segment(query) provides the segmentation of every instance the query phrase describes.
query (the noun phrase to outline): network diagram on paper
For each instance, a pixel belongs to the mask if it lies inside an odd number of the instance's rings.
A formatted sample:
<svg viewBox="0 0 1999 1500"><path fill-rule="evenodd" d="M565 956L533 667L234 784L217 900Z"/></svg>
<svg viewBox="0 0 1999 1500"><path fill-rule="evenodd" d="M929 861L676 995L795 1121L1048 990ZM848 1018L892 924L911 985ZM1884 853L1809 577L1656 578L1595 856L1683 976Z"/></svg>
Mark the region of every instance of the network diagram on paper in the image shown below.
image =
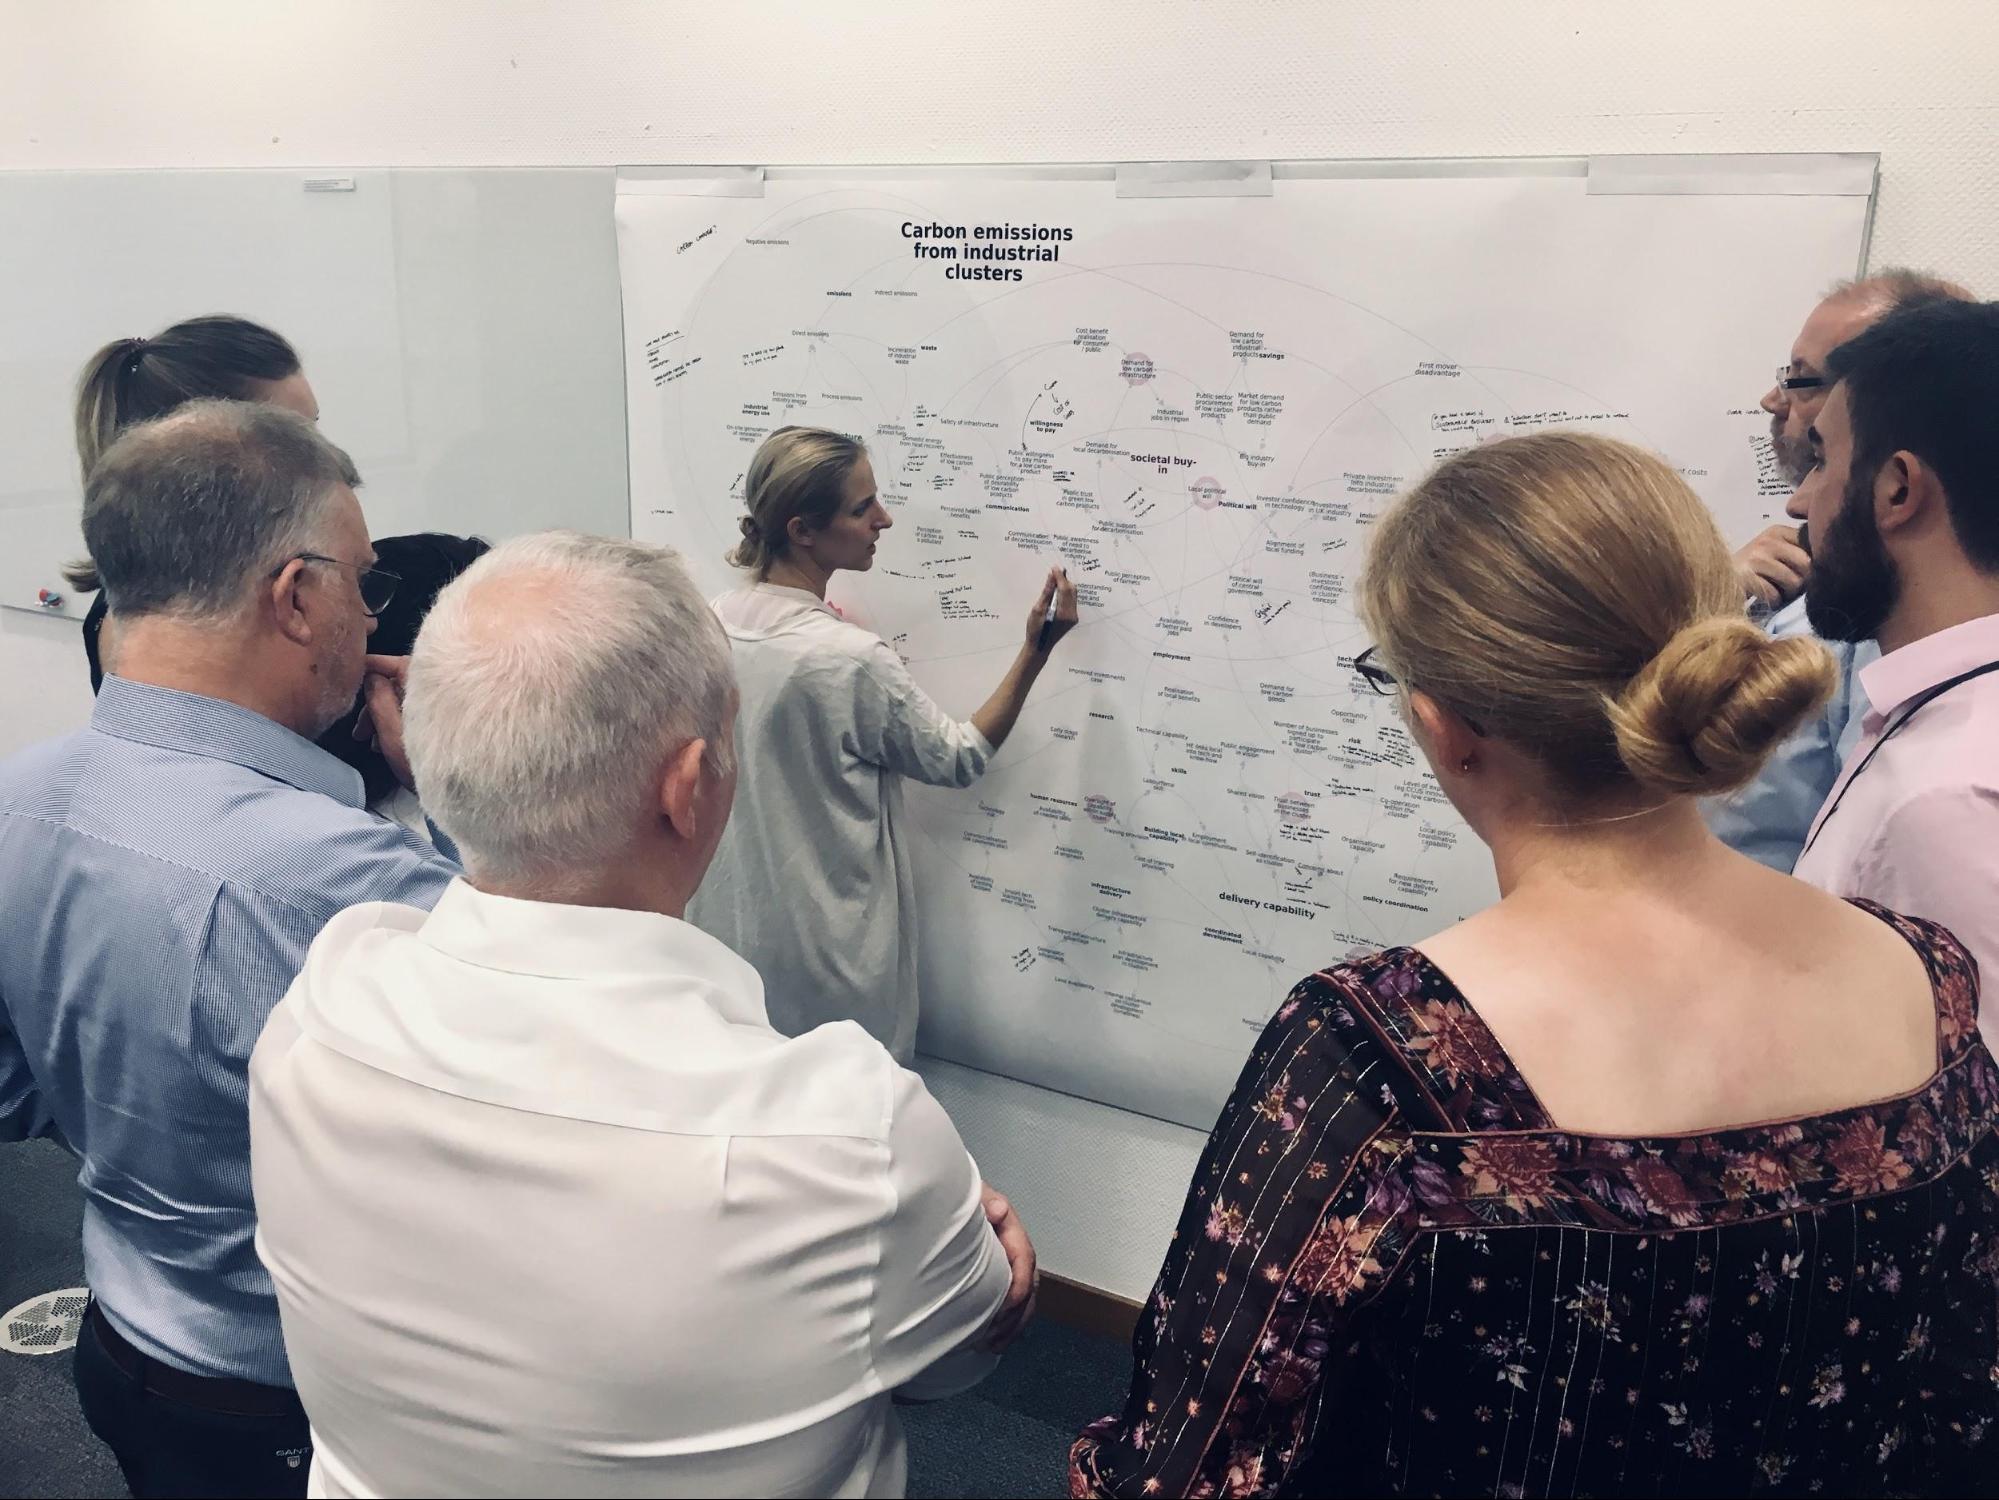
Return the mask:
<svg viewBox="0 0 1999 1500"><path fill-rule="evenodd" d="M683 547L717 590L734 582L713 560L735 538L743 468L766 432L791 422L831 426L864 437L894 522L871 573L837 577L828 597L899 650L919 682L961 717L978 704L1018 645L1040 577L1057 565L1076 583L1084 626L1058 649L1017 729L984 778L967 791L911 791L925 910L927 1049L1074 1090L1103 1061L1075 1055L1119 1047L1137 1075L1194 1057L1195 1085L1164 1088L1156 1112L1196 1116L1295 980L1348 954L1420 939L1493 898L1489 860L1430 777L1393 701L1373 694L1351 666L1366 641L1352 602L1371 522L1440 456L1493 437L1557 426L1632 436L1631 413L1533 371L1466 365L1385 317L1320 287L1251 265L1110 258L1072 237L1024 267L1021 281L944 276L910 226L985 222L861 198L773 213L697 276L660 267L672 319L635 340L634 400L657 403L655 481L633 477L638 532ZM1150 1084L1136 1075L1114 1100L1147 1107ZM674 253L697 254L703 236L690 226Z"/></svg>

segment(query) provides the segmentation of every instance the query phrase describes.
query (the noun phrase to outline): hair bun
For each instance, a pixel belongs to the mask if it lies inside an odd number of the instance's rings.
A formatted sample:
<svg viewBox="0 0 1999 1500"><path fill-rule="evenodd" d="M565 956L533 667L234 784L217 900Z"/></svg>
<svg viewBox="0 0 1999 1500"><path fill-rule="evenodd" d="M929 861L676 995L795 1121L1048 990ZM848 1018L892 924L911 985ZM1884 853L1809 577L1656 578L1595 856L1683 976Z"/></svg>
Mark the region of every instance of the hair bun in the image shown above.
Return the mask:
<svg viewBox="0 0 1999 1500"><path fill-rule="evenodd" d="M767 565L768 552L761 529L753 516L743 515L738 520L741 542L724 554L724 560L733 566L760 570Z"/></svg>
<svg viewBox="0 0 1999 1500"><path fill-rule="evenodd" d="M1682 627L1607 706L1618 752L1633 777L1643 786L1671 794L1710 794L1734 790L1752 779L1773 749L1827 699L1837 674L1829 651L1810 637L1772 638L1744 616L1708 616Z"/></svg>

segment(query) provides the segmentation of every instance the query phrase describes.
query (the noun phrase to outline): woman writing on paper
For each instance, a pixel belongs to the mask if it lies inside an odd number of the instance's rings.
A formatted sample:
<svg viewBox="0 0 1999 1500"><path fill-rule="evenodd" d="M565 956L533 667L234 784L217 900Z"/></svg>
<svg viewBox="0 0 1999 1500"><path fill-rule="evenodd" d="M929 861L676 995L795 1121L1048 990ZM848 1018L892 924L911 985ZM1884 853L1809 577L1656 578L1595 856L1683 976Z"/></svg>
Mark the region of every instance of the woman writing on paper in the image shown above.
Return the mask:
<svg viewBox="0 0 1999 1500"><path fill-rule="evenodd" d="M955 721L918 687L896 652L873 633L842 620L824 600L833 573L872 568L878 540L890 525L865 448L858 440L823 429L787 427L770 434L749 464L741 542L729 559L753 580L713 602L732 644L742 702L736 737L741 763L735 809L712 867L687 915L754 964L764 978L771 1023L791 1035L833 1019L856 1019L904 1064L913 1056L918 1010L914 871L904 842L901 780L962 788L977 779L1012 728L1052 648L1077 622L1075 590L1060 570L1051 570L1029 615L1023 645L996 689L967 722Z"/></svg>

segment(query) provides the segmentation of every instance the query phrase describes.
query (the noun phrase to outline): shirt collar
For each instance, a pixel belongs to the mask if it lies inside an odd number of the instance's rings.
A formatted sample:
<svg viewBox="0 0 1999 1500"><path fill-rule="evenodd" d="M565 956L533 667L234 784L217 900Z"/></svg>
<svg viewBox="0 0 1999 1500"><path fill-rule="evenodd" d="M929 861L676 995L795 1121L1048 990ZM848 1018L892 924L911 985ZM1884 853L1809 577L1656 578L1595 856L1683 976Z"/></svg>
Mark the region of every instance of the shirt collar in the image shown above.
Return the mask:
<svg viewBox="0 0 1999 1500"><path fill-rule="evenodd" d="M517 899L483 892L461 878L447 889L420 929L424 943L446 956L477 967L528 976L581 980L659 974L698 986L724 1020L738 1024L768 1025L763 986L755 968L718 940L682 920L658 913Z"/></svg>
<svg viewBox="0 0 1999 1500"><path fill-rule="evenodd" d="M219 699L105 675L90 721L94 730L118 738L238 765L305 791L327 796L357 809L367 805L362 774L313 743L258 712Z"/></svg>
<svg viewBox="0 0 1999 1500"><path fill-rule="evenodd" d="M791 586L760 582L751 586L752 590L769 598L787 601L809 609L814 609L830 614L836 614L827 601L812 592Z"/></svg>
<svg viewBox="0 0 1999 1500"><path fill-rule="evenodd" d="M820 621L839 623L842 617L832 606L809 591L766 583L755 583L719 596L711 604L726 633L736 639L762 639L817 627Z"/></svg>
<svg viewBox="0 0 1999 1500"><path fill-rule="evenodd" d="M340 1055L437 1093L542 1115L680 1135L841 1135L880 1139L890 1127L895 1069L885 1050L850 1021L825 1025L788 1040L770 1029L756 970L709 935L663 915L519 900L482 893L461 879L450 886L430 914L396 903L365 903L338 914L321 930L282 1006L310 1039ZM262 1081L273 1089L304 1086L301 1075L271 1069Z"/></svg>
<svg viewBox="0 0 1999 1500"><path fill-rule="evenodd" d="M1922 638L1885 655L1859 671L1858 676L1873 711L1885 716L1925 691L1964 672L1999 659L1999 613L1969 620Z"/></svg>

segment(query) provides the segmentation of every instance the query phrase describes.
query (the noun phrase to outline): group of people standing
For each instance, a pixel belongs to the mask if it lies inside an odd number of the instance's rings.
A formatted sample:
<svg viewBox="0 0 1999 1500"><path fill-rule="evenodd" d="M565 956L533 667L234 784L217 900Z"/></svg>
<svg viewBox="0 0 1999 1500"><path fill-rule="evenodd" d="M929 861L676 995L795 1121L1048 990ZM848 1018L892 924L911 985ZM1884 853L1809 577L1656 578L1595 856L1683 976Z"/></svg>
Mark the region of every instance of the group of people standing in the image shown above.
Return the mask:
<svg viewBox="0 0 1999 1500"><path fill-rule="evenodd" d="M833 572L868 567L887 517L861 445L816 429L775 432L753 464L738 559L752 582L711 609L666 550L561 532L514 539L368 537L353 462L318 432L318 397L285 339L244 319L212 316L107 346L83 372L76 416L88 553L71 582L98 591L83 632L97 698L90 728L0 764L0 859L10 890L0 934L0 1139L52 1136L79 1156L90 1305L75 1362L82 1409L138 1495L526 1491L899 1493L904 1459L890 1400L947 1394L979 1378L1033 1312L1033 1246L913 1072L916 977L900 780L968 783L1006 738L1049 655L1077 623L1074 587L1052 571L1029 610L1017 659L968 723L942 713L884 644L824 605ZM662 1384L661 1347L735 1348L734 1378L688 1359ZM383 1378L362 1394L342 1367L352 1357Z"/></svg>
<svg viewBox="0 0 1999 1500"><path fill-rule="evenodd" d="M707 604L666 550L563 532L484 544L367 536L352 462L315 430L317 405L289 345L239 320L209 319L110 347L86 373L79 416L100 692L90 728L0 764L0 1138L53 1135L80 1157L92 1306L76 1357L80 1399L137 1494L901 1493L906 1466L892 1401L943 1397L976 1382L1032 1315L1036 1274L1028 1234L912 1071L919 976L900 781L966 786L999 750L1077 606L1060 570L1046 578L1004 679L967 722L941 711L888 646L826 603L834 573L869 567L890 519L862 444L815 428L771 433L746 473L739 588ZM1129 1393L1070 1453L1073 1494L1983 1491L1999 1487L1984 1444L1999 1407L1999 1069L1978 1034L1978 965L1999 947L1999 309L1931 279L1893 272L1836 289L1810 318L1765 404L1797 518L1731 556L1703 504L1663 460L1623 443L1559 432L1505 440L1448 458L1379 519L1357 599L1372 638L1355 685L1394 696L1443 791L1494 855L1502 900L1444 933L1306 977L1269 1022L1212 1134L1136 1336Z"/></svg>

